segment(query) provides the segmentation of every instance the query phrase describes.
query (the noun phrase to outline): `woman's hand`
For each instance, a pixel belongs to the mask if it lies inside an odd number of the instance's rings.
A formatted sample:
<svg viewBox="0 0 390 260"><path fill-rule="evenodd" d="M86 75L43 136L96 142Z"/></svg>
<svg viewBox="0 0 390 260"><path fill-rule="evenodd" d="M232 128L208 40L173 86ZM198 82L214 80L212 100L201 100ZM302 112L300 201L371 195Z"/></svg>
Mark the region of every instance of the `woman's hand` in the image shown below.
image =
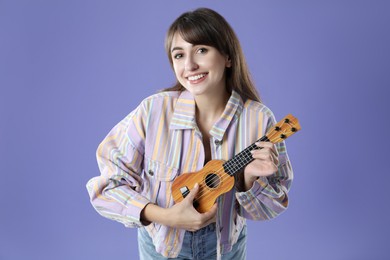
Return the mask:
<svg viewBox="0 0 390 260"><path fill-rule="evenodd" d="M208 225L213 222L215 222L215 218L217 210L217 204L214 204L210 211L203 213L199 213L193 206L193 202L199 190L199 185L195 184L194 188L190 192L185 198L184 200L168 209L169 211L169 218L172 222L167 225L174 227L184 229L191 231L195 231L200 229Z"/></svg>
<svg viewBox="0 0 390 260"><path fill-rule="evenodd" d="M278 160L278 154L274 144L269 142L259 142L255 144L259 147L262 147L262 149L252 150L251 152L254 160L245 167L244 172L245 190L249 190L252 186L254 181L259 177L263 176L264 177L268 176L274 173L278 170L279 161Z"/></svg>
<svg viewBox="0 0 390 260"><path fill-rule="evenodd" d="M174 205L170 208L166 209L153 204L148 204L144 209L141 214L141 220L148 222L155 222L164 225L177 228L184 229L190 231L195 231L200 229L208 225L213 222L215 222L215 218L217 210L217 204L214 204L210 211L203 213L199 213L193 206L193 202L199 190L199 185L195 184L194 188L190 192L181 202Z"/></svg>

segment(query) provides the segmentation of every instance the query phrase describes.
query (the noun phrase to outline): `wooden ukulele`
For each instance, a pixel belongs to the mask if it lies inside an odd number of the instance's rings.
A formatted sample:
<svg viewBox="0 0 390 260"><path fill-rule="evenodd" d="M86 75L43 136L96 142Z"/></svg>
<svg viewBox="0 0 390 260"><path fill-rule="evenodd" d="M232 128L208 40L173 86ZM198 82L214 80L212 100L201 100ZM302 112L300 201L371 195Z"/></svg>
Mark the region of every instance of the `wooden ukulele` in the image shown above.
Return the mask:
<svg viewBox="0 0 390 260"><path fill-rule="evenodd" d="M186 173L179 176L175 179L172 185L172 195L175 203L179 203L189 194L190 190L194 187L195 183L199 183L199 188L197 196L194 200L194 206L197 211L201 213L209 211L219 196L231 190L234 185L234 175L238 173L247 165L254 160L252 156L251 151L255 149L262 149L254 143L262 141L277 143L282 141L301 129L298 120L290 114L289 114L269 130L267 134L236 155L231 159L227 161L221 160L211 160L199 171L191 173Z"/></svg>

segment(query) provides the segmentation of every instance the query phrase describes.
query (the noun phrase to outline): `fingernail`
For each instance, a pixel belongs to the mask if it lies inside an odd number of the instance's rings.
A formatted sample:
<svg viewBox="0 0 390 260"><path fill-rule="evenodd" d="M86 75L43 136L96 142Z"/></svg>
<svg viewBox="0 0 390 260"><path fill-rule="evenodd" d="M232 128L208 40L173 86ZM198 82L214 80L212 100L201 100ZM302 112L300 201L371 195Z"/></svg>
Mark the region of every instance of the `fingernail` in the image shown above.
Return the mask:
<svg viewBox="0 0 390 260"><path fill-rule="evenodd" d="M199 184L197 183L195 183L194 188L198 188Z"/></svg>

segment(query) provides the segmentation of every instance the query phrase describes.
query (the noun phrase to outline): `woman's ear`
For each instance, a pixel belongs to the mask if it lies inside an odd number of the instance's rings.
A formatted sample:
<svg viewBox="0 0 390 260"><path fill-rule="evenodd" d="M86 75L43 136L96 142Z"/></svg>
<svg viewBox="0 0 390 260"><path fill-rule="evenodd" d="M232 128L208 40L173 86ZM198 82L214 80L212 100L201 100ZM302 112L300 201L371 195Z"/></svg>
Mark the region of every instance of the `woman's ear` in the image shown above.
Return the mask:
<svg viewBox="0 0 390 260"><path fill-rule="evenodd" d="M230 68L231 66L231 60L229 56L226 56L225 63L225 67Z"/></svg>

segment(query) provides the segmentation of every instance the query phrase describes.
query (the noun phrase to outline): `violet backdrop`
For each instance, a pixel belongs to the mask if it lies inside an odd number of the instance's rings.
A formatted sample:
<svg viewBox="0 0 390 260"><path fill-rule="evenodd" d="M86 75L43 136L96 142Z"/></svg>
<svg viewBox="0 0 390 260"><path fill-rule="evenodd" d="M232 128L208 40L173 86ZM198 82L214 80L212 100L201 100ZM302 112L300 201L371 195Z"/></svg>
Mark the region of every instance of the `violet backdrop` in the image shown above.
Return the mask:
<svg viewBox="0 0 390 260"><path fill-rule="evenodd" d="M8 260L31 259L138 259L136 232L97 214L90 204L85 185L90 178L99 174L95 158L95 150L108 131L144 98L173 83L174 79L163 46L164 35L171 22L183 12L198 7L210 7L223 15L236 31L242 44L251 72L265 104L271 108L279 120L289 112L299 117L303 130L287 140L288 151L293 165L295 177L290 194L290 208L278 218L264 222L248 222L248 259L293 259L342 260L389 259L389 185L388 150L389 109L386 101L390 84L390 2L378 0L368 1L325 0L321 1L235 1L231 0L213 1L156 0L136 1L71 0L65 1L37 0L0 0L0 259Z"/></svg>

